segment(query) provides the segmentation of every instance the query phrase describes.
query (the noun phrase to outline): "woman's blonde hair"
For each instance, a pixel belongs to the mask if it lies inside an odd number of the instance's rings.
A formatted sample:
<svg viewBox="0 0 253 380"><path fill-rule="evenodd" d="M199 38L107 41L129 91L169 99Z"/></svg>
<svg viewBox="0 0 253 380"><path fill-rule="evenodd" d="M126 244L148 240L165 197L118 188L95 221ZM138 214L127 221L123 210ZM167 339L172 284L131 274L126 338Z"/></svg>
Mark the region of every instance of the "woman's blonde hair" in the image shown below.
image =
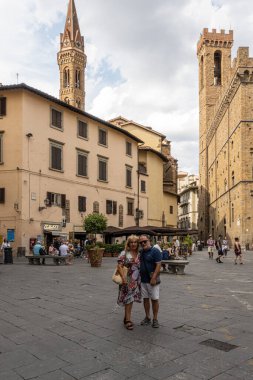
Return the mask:
<svg viewBox="0 0 253 380"><path fill-rule="evenodd" d="M125 244L125 251L129 251L130 249L130 242L136 241L138 244L139 240L139 237L136 235L132 235L134 234L130 235L127 239L126 243ZM137 249L135 250L138 250L138 246L137 244Z"/></svg>

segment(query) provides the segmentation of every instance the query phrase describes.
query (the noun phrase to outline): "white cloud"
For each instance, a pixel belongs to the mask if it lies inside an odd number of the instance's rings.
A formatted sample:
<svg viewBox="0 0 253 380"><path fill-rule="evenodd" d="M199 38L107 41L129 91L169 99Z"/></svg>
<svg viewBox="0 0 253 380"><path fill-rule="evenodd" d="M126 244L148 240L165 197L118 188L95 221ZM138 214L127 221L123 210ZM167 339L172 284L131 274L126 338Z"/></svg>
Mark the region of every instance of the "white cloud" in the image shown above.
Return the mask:
<svg viewBox="0 0 253 380"><path fill-rule="evenodd" d="M120 115L152 127L165 134L172 143L172 152L179 161L180 169L197 173L198 149L198 67L196 55L196 44L204 27L229 30L234 28L235 36L234 55L238 46L252 46L253 13L250 0L178 0L129 0L125 1L113 0L75 0L81 30L85 40L87 59L86 82L86 110L100 117L107 119ZM63 31L67 9L68 0L8 0L0 0L0 26L1 40L0 83L15 83L17 72L21 81L58 97L59 77L56 55L59 47L59 33Z"/></svg>

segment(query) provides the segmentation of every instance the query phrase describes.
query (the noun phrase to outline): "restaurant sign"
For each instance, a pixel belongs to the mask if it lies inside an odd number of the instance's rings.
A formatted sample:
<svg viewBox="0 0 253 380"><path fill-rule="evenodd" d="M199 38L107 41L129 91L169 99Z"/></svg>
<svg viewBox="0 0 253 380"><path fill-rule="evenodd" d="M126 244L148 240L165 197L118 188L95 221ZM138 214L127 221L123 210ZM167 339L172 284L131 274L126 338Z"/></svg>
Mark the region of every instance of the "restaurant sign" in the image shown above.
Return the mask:
<svg viewBox="0 0 253 380"><path fill-rule="evenodd" d="M44 231L61 231L62 227L61 224L55 224L51 223L53 224L46 223L48 224L44 224L43 227Z"/></svg>

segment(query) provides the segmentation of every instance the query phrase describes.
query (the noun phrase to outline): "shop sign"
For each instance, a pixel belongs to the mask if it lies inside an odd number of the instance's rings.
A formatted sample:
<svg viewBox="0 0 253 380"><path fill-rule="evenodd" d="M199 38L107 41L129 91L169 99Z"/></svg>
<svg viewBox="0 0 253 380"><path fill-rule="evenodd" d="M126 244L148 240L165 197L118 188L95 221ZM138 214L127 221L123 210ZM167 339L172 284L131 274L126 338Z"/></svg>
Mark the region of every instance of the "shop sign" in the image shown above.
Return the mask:
<svg viewBox="0 0 253 380"><path fill-rule="evenodd" d="M59 224L44 224L43 228L45 232L46 231L60 231L61 229L61 225Z"/></svg>

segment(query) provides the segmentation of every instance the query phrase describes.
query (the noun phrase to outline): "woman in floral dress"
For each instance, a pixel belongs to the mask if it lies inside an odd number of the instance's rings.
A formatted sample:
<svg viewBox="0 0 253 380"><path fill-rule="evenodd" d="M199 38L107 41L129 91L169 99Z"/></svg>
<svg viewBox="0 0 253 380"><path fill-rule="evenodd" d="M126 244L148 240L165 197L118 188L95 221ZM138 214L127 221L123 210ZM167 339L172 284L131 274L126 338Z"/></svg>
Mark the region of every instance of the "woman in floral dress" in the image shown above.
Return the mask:
<svg viewBox="0 0 253 380"><path fill-rule="evenodd" d="M132 310L133 302L137 302L141 303L141 291L140 266L139 251L138 253L139 238L135 235L130 235L126 241L125 250L121 252L118 258L118 271L122 278L122 285L119 286L118 305L125 306L125 312L124 323L125 327L129 330L133 330L133 323L131 320L131 314ZM124 274L123 270L123 266L128 268L126 276Z"/></svg>

